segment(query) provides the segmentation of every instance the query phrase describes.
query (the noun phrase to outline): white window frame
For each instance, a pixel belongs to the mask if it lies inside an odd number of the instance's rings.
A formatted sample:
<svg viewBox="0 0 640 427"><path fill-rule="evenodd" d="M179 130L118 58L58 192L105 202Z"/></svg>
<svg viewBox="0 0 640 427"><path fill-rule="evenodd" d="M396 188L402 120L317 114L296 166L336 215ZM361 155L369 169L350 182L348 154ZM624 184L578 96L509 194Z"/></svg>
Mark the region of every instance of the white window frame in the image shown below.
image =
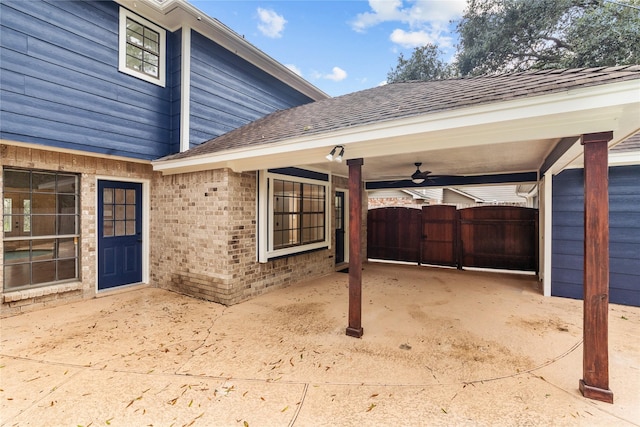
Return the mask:
<svg viewBox="0 0 640 427"><path fill-rule="evenodd" d="M160 86L165 87L166 83L166 30L159 26L126 9L121 7L119 15L119 71ZM127 18L131 19L151 29L159 34L159 74L158 79L152 76L132 69L127 67L126 62L126 26Z"/></svg>
<svg viewBox="0 0 640 427"><path fill-rule="evenodd" d="M331 190L332 185L330 180L326 181L281 174L271 172L262 170L258 174L258 186L259 190L258 199L257 219L258 227L258 262L265 263L272 259L287 256L318 249L331 248L331 222L330 220L332 203L330 197L334 196ZM274 218L273 195L274 188L273 181L275 179L284 180L310 184L324 186L325 190L325 217L324 240L318 242L279 249L273 249L273 222Z"/></svg>

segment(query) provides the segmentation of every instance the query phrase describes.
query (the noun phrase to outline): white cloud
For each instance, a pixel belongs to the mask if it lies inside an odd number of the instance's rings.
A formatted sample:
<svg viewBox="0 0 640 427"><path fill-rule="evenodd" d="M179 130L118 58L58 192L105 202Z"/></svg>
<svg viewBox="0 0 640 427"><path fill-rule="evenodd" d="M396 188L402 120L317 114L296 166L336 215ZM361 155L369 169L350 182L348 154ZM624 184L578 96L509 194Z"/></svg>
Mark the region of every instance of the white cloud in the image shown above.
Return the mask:
<svg viewBox="0 0 640 427"><path fill-rule="evenodd" d="M347 76L347 72L342 69L336 66L337 67L333 67L332 72L331 74L327 74L322 76L322 78L338 82L344 80Z"/></svg>
<svg viewBox="0 0 640 427"><path fill-rule="evenodd" d="M275 11L261 8L257 9L260 24L258 24L258 28L262 33L264 35L271 38L281 38L284 27L287 22L282 15L277 14Z"/></svg>
<svg viewBox="0 0 640 427"><path fill-rule="evenodd" d="M436 44L441 48L452 47L453 43L452 37L445 35L442 31L434 30L428 32L424 30L414 31L405 31L401 29L395 29L389 37L392 42L401 46L404 48L413 48L423 46L429 43Z"/></svg>
<svg viewBox="0 0 640 427"><path fill-rule="evenodd" d="M284 64L286 68L287 68L292 71L296 74L302 77L302 72L300 69L300 68L293 64Z"/></svg>
<svg viewBox="0 0 640 427"><path fill-rule="evenodd" d="M425 45L429 43L433 43L435 42L430 35L423 31L413 31L407 32L401 29L397 29L392 32L390 36L390 40L394 43L398 44L405 48L412 48Z"/></svg>
<svg viewBox="0 0 640 427"><path fill-rule="evenodd" d="M429 23L447 23L451 20L459 18L462 14L466 5L466 0L417 0L413 2L407 7L403 7L403 0L369 0L369 5L372 11L358 14L352 24L352 28L357 31L363 31L368 28L384 22L392 22L396 21L408 24L413 28L422 26Z"/></svg>
<svg viewBox="0 0 640 427"><path fill-rule="evenodd" d="M392 41L404 47L414 47L421 46L429 42L437 44L441 47L452 47L452 38L447 35L449 22L460 18L466 6L466 0L417 0L413 2L408 2L405 8L403 0L369 0L370 11L356 15L355 20L351 22L352 29L358 32L363 32L367 29L385 22L396 22L406 25L407 29L397 29L389 36Z"/></svg>
<svg viewBox="0 0 640 427"><path fill-rule="evenodd" d="M315 71L311 74L313 79L323 79L336 81L336 82L344 80L347 76L347 72L337 66L333 68L331 74L323 74L319 72Z"/></svg>

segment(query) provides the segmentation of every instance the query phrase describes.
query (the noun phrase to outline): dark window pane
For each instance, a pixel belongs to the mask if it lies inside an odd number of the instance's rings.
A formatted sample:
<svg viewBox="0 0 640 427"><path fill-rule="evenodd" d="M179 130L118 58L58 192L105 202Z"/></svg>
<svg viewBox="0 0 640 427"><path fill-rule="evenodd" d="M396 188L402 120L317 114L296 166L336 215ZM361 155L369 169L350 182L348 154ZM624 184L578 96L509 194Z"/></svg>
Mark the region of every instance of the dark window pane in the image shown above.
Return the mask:
<svg viewBox="0 0 640 427"><path fill-rule="evenodd" d="M34 193L32 196L32 214L56 214L56 194L42 194Z"/></svg>
<svg viewBox="0 0 640 427"><path fill-rule="evenodd" d="M30 241L12 241L10 242L6 242L4 246L4 265L11 264L29 262L30 258Z"/></svg>
<svg viewBox="0 0 640 427"><path fill-rule="evenodd" d="M58 235L69 235L76 234L76 225L77 215L59 215L58 218Z"/></svg>
<svg viewBox="0 0 640 427"><path fill-rule="evenodd" d="M77 254L76 253L76 249L75 238L71 238L67 239L58 239L58 251L57 258L75 258Z"/></svg>
<svg viewBox="0 0 640 427"><path fill-rule="evenodd" d="M21 214L23 209L23 204L19 201L23 199L24 195L19 193L5 192L4 195L4 199L8 199L12 202L5 202L3 206L4 206L3 211L4 214Z"/></svg>
<svg viewBox="0 0 640 427"><path fill-rule="evenodd" d="M65 214L74 214L76 211L76 196L69 194L62 195L58 195L58 213Z"/></svg>
<svg viewBox="0 0 640 427"><path fill-rule="evenodd" d="M77 177L74 175L70 175L58 174L58 193L62 193L75 194L77 193Z"/></svg>
<svg viewBox="0 0 640 427"><path fill-rule="evenodd" d="M66 280L76 278L77 276L76 259L70 259L66 260L61 260L57 261L57 273L58 275L57 280Z"/></svg>
<svg viewBox="0 0 640 427"><path fill-rule="evenodd" d="M55 254L54 250L55 246L55 239L47 239L43 240L36 240L32 242L31 259L33 261L40 261L53 259L55 258Z"/></svg>
<svg viewBox="0 0 640 427"><path fill-rule="evenodd" d="M4 173L4 186L5 190L12 190L24 192L30 192L30 171L18 171L6 170Z"/></svg>
<svg viewBox="0 0 640 427"><path fill-rule="evenodd" d="M34 172L32 175L32 192L44 192L55 193L56 177L55 173Z"/></svg>
<svg viewBox="0 0 640 427"><path fill-rule="evenodd" d="M47 261L45 262L34 262L32 265L32 283L35 284L51 282L56 280L56 261Z"/></svg>
<svg viewBox="0 0 640 427"><path fill-rule="evenodd" d="M9 289L17 287L24 286L30 284L31 280L30 264L20 264L16 265L4 266L4 277L5 289Z"/></svg>
<svg viewBox="0 0 640 427"><path fill-rule="evenodd" d="M55 215L31 215L32 222L31 227L33 236L40 236L55 235L55 227L56 219Z"/></svg>

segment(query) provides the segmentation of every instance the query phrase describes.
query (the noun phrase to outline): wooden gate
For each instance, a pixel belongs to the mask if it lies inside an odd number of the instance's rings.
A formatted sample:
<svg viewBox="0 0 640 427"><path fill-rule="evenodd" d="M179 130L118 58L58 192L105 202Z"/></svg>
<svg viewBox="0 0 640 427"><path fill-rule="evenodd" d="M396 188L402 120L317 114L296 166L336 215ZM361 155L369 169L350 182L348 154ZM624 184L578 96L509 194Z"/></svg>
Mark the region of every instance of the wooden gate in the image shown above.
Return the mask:
<svg viewBox="0 0 640 427"><path fill-rule="evenodd" d="M421 254L421 264L426 264L456 266L458 265L458 222L456 206L444 205L423 206L421 214L422 225Z"/></svg>
<svg viewBox="0 0 640 427"><path fill-rule="evenodd" d="M421 231L421 211L417 209L391 207L389 208L376 209L368 211L367 232L367 254L368 258L387 260L415 262L419 262L419 251Z"/></svg>
<svg viewBox="0 0 640 427"><path fill-rule="evenodd" d="M461 265L465 266L528 271L537 271L537 260L538 210L529 208L502 206L486 206L460 210Z"/></svg>
<svg viewBox="0 0 640 427"><path fill-rule="evenodd" d="M538 229L538 213L536 209L506 206L487 206L457 210L454 206L442 205L424 206L422 210L407 208L382 208L370 210L368 214L367 258L461 267L476 267L530 271L538 271L537 243Z"/></svg>

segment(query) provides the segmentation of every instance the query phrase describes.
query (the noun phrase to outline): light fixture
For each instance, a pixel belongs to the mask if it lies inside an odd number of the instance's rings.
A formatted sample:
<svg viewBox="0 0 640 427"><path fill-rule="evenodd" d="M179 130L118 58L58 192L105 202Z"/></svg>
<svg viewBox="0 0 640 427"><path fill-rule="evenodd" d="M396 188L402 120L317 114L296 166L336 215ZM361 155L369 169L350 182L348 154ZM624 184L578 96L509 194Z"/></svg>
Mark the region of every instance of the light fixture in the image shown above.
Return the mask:
<svg viewBox="0 0 640 427"><path fill-rule="evenodd" d="M419 170L422 163L415 163L417 169L416 170L411 176L411 181L415 184L422 184L425 180L425 174Z"/></svg>
<svg viewBox="0 0 640 427"><path fill-rule="evenodd" d="M340 145L334 147L326 157L327 161L334 161L334 160L339 163L341 163L343 158L344 152L344 147ZM336 152L340 147L340 151L337 156L335 156Z"/></svg>

